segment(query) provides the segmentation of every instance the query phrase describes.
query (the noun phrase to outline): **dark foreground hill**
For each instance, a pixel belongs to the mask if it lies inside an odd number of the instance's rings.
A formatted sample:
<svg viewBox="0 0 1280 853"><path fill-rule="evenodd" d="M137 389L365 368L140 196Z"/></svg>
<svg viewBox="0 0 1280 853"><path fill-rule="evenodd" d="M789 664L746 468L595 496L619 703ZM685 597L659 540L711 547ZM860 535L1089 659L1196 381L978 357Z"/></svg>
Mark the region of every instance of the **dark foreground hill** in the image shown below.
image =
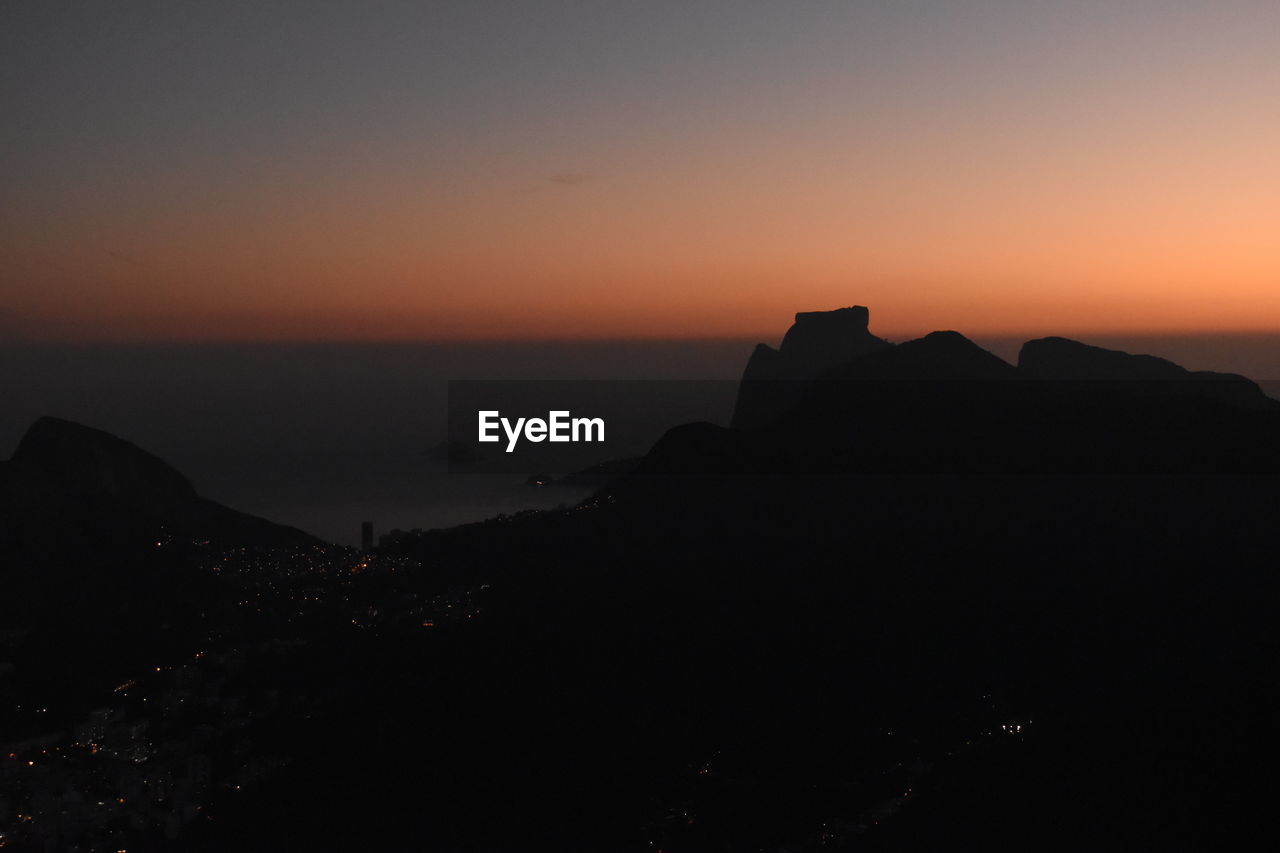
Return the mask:
<svg viewBox="0 0 1280 853"><path fill-rule="evenodd" d="M1037 369L1006 364L952 331L898 345L866 344L864 322L853 323L858 351L834 365L823 360L776 395L760 380L751 430L696 424L672 429L640 464L580 507L434 532L394 549L423 562L422 572L394 584L484 589L463 629L376 640L350 678L355 696L306 736L347 744L309 755L218 827L209 843L268 850L288 839L335 850L345 845L438 850L1205 850L1271 834L1271 786L1244 783L1274 765L1276 542L1279 413L1246 379L1146 371L1149 361L1053 343L1028 345ZM804 326L841 334L845 320ZM1071 368L1075 357L1108 370Z"/></svg>
<svg viewBox="0 0 1280 853"><path fill-rule="evenodd" d="M610 851L1217 850L1272 839L1274 735L1277 582L1275 521L1280 507L1280 413L1247 379L1198 376L1072 343L1032 343L1011 366L951 331L896 345L870 338L862 311L831 319L808 317L788 335L788 376L757 379L750 428L675 427L639 463L580 506L430 532L360 558L339 584L263 592L258 631L294 638L290 658L261 657L252 679L311 699L256 733L254 749L288 757L288 766L249 785L226 784L175 842L144 834L127 849L238 850ZM340 602L342 619L298 625L296 592Z"/></svg>
<svg viewBox="0 0 1280 853"><path fill-rule="evenodd" d="M161 459L109 433L47 416L32 424L8 462L0 465L0 621L4 626L0 658L16 670L1 685L6 703L0 710L8 737L55 724L53 718L31 718L32 706L49 706L68 714L79 698L117 683L140 666L198 645L215 611L228 605L231 592L196 567L204 554L222 549L302 549L322 544L312 536L226 507L199 496L189 481Z"/></svg>

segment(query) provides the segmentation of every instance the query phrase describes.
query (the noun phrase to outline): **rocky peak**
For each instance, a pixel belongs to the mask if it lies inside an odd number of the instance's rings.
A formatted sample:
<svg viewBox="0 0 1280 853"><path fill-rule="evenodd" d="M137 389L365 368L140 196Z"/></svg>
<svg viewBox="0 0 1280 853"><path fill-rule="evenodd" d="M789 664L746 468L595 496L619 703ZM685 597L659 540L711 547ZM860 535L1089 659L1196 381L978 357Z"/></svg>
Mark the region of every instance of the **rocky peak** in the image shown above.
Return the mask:
<svg viewBox="0 0 1280 853"><path fill-rule="evenodd" d="M814 379L826 371L873 352L893 345L869 332L869 310L863 306L853 306L829 311L799 312L778 349L760 343L753 352L742 377L732 423L733 427L753 427L765 425L784 412L797 400L803 383Z"/></svg>
<svg viewBox="0 0 1280 853"><path fill-rule="evenodd" d="M191 501L197 497L193 486L182 474L162 460L131 443L105 432L55 417L41 417L29 428L19 444L11 460L15 468L38 476L48 484L67 494L107 498L127 504Z"/></svg>
<svg viewBox="0 0 1280 853"><path fill-rule="evenodd" d="M784 337L778 351L782 362L797 378L811 378L820 372L887 345L885 341L871 334L869 330L869 310L863 306L854 306L830 311L802 312L796 314L794 322Z"/></svg>
<svg viewBox="0 0 1280 853"><path fill-rule="evenodd" d="M953 380L1010 380L1018 377L1015 367L979 346L957 331L933 331L922 338L911 340L855 360L828 374L835 379L903 380L908 379Z"/></svg>

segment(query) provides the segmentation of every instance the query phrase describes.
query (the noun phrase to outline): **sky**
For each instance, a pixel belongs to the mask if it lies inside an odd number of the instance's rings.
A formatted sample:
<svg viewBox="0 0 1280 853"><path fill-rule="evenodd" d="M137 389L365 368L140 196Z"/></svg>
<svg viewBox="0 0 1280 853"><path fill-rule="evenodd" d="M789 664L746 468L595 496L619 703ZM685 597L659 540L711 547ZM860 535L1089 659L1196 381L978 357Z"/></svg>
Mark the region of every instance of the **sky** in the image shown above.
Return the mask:
<svg viewBox="0 0 1280 853"><path fill-rule="evenodd" d="M446 340L774 337L796 311L868 304L876 332L896 336L950 327L972 334L1280 331L1280 5L1272 0L737 0L366 2L74 2L9 0L0 12L0 338L43 341Z"/></svg>

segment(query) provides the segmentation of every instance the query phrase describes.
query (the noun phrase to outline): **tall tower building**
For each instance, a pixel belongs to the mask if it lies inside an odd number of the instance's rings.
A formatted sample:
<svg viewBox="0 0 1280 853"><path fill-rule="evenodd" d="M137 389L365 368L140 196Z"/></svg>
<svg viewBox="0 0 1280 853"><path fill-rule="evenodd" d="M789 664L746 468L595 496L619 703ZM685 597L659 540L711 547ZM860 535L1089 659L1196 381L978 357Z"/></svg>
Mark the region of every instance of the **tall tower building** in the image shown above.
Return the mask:
<svg viewBox="0 0 1280 853"><path fill-rule="evenodd" d="M367 552L372 550L374 544L373 521L363 521L361 527L361 546L363 551Z"/></svg>

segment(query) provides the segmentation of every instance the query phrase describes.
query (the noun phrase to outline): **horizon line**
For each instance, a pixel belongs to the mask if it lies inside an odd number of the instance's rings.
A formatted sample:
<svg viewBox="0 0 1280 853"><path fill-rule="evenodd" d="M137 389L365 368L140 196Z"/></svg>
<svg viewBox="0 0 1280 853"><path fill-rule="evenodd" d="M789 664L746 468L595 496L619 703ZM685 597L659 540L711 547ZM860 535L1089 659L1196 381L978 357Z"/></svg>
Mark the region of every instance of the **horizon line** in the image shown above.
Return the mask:
<svg viewBox="0 0 1280 853"><path fill-rule="evenodd" d="M10 337L0 341L0 347L45 346L92 347L111 346L141 346L320 345L489 345L680 343L766 343L771 340L781 340L786 328L765 333L644 335L536 335L513 337L482 336L454 337L401 336L317 337L291 336L275 337L239 336L187 338L153 336L112 338L32 337ZM1048 337L1089 336L1103 338L1216 337L1235 337L1280 336L1280 326L1251 328L1170 328L1148 329L1069 328L1047 331L1042 329L967 332L963 328L943 327L924 329L869 330L876 336L899 343L920 338L937 331L955 331L970 339L1027 340Z"/></svg>

